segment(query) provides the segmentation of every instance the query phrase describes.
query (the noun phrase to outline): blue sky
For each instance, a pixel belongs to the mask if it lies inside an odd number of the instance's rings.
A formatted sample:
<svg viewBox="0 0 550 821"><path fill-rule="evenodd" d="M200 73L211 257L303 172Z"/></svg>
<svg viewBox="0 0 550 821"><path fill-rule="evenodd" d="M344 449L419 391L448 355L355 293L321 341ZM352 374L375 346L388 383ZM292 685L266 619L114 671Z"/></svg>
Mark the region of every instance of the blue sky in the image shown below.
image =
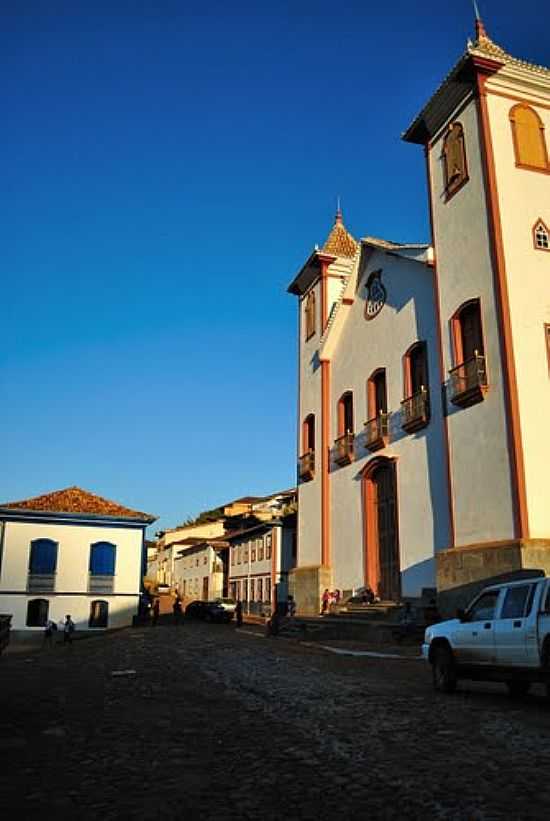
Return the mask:
<svg viewBox="0 0 550 821"><path fill-rule="evenodd" d="M200 7L178 0L87 2L3 0L0 10L0 59L3 81L3 194L1 202L3 288L0 357L2 440L0 501L14 500L75 484L160 516L156 528L176 525L186 516L244 494L265 494L295 482L296 374L296 304L285 288L316 242L322 243L333 221L336 194L341 195L347 227L357 235L371 234L398 240L424 241L429 237L422 150L400 142L400 135L460 54L473 27L470 2L351 2L205 3ZM540 1L479 3L489 32L507 51L547 65L550 34L532 22L540 18Z"/></svg>

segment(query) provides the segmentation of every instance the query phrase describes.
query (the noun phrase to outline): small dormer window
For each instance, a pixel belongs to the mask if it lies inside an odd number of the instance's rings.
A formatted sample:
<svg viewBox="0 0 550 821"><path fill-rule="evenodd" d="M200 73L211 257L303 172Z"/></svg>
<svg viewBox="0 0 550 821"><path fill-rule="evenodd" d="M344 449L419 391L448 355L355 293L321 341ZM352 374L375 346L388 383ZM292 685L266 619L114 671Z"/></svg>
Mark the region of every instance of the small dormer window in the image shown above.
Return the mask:
<svg viewBox="0 0 550 821"><path fill-rule="evenodd" d="M538 220L533 229L534 245L536 250L543 250L550 251L550 231L542 220Z"/></svg>
<svg viewBox="0 0 550 821"><path fill-rule="evenodd" d="M444 140L443 147L443 158L445 190L447 195L447 199L451 197L468 179L464 142L464 135L461 123L453 123L449 128Z"/></svg>

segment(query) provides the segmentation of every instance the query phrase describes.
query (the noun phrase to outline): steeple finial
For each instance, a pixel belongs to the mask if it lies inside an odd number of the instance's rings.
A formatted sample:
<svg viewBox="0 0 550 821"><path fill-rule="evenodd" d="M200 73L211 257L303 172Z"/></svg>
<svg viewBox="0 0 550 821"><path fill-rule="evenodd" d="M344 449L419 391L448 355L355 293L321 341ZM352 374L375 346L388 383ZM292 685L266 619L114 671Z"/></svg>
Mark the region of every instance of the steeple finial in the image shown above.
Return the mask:
<svg viewBox="0 0 550 821"><path fill-rule="evenodd" d="M335 222L341 224L343 221L343 217L341 207L341 199L339 195L337 197L337 208L336 213Z"/></svg>
<svg viewBox="0 0 550 821"><path fill-rule="evenodd" d="M477 2L477 0L472 0L474 9L475 19L475 24L476 40L478 40L482 37L487 37L487 33L483 22L481 16Z"/></svg>

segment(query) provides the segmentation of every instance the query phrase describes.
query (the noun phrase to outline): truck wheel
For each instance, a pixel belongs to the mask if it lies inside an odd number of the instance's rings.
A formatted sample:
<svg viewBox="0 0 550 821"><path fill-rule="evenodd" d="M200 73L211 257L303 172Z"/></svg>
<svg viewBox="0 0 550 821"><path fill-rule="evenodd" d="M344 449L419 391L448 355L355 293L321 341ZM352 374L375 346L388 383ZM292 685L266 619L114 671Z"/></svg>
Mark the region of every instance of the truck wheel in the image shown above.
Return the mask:
<svg viewBox="0 0 550 821"><path fill-rule="evenodd" d="M519 698L527 695L531 688L531 682L518 680L515 680L506 682L509 694L512 698Z"/></svg>
<svg viewBox="0 0 550 821"><path fill-rule="evenodd" d="M439 692L450 693L455 691L457 683L457 679L454 661L452 653L449 647L443 645L438 647L434 648L432 660L432 672L434 689Z"/></svg>

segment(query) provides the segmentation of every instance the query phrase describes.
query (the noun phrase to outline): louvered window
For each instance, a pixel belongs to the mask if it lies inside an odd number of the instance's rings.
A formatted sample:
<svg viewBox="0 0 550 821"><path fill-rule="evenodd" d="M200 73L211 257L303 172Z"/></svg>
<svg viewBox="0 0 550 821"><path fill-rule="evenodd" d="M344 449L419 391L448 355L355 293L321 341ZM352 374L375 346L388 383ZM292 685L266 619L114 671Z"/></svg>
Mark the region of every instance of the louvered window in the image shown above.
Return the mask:
<svg viewBox="0 0 550 821"><path fill-rule="evenodd" d="M463 129L460 123L455 123L450 126L444 141L443 150L444 180L447 197L449 197L459 189L468 178L467 172Z"/></svg>
<svg viewBox="0 0 550 821"><path fill-rule="evenodd" d="M548 170L548 158L543 124L537 112L529 106L521 103L512 108L509 115L511 123L516 165L533 170Z"/></svg>

